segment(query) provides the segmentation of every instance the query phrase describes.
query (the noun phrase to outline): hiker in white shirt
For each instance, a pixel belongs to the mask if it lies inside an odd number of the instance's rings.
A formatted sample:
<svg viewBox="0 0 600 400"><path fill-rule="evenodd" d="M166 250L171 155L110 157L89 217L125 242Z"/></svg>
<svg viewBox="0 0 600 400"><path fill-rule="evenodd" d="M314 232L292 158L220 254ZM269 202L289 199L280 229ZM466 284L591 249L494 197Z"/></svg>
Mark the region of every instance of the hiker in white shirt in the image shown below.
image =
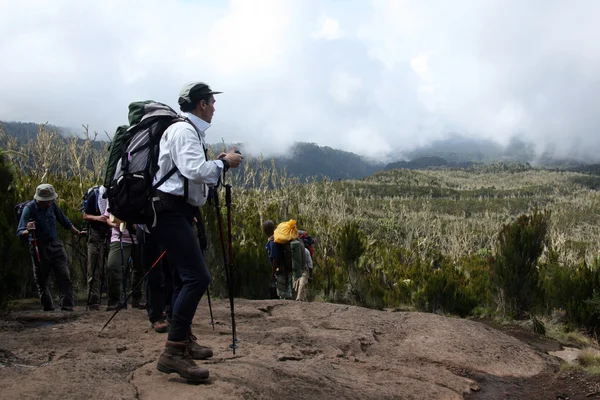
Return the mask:
<svg viewBox="0 0 600 400"><path fill-rule="evenodd" d="M156 194L159 200L156 204L156 226L149 229L166 253L173 270L174 290L172 301L172 317L165 349L158 361L157 370L167 373L175 372L189 381L203 381L209 377L209 371L196 365L193 360L210 358L214 354L210 348L199 345L191 331L192 321L201 298L210 284L211 280L193 225L193 221L199 207L206 202L210 187L216 186L223 171L238 167L243 159L242 155L235 153L235 149L219 155L217 160L208 160L206 153L205 132L210 126L215 109L214 95L222 92L213 91L206 83L197 82L187 84L181 89L178 101L182 114L189 122L176 122L165 131L159 143L158 172L153 180L156 185L166 173L176 166L178 170L158 187Z"/></svg>

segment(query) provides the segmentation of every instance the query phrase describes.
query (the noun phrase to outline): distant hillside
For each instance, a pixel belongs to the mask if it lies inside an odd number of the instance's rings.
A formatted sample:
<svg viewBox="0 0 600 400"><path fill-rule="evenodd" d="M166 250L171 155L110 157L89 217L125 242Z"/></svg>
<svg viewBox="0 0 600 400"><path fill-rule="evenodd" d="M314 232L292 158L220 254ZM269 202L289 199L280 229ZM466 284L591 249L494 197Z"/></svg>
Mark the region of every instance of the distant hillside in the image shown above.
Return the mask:
<svg viewBox="0 0 600 400"><path fill-rule="evenodd" d="M533 143L525 141L517 137L513 137L507 145L503 146L491 140L455 135L447 138L434 141L427 145L405 152L399 152L403 161L394 162L387 165L386 170L397 168L418 169L433 167L441 167L464 168L479 164L508 163L508 164L519 163L523 164L527 163L540 167L575 171L580 168L587 170L589 164L597 161L573 157L569 158L560 158L550 152L536 154Z"/></svg>
<svg viewBox="0 0 600 400"><path fill-rule="evenodd" d="M14 137L20 142L25 143L37 136L41 124L26 122L12 122L0 121L0 130L2 130L10 136ZM49 124L45 124L45 129L50 132L54 131L58 133L63 139L72 135L72 131L67 128L57 126ZM92 147L96 149L101 149L103 142L99 141L92 142ZM0 137L0 147L4 146L2 137ZM78 141L82 141L85 139L78 139Z"/></svg>
<svg viewBox="0 0 600 400"><path fill-rule="evenodd" d="M383 169L384 164L375 164L354 153L344 151L331 148L326 146L322 147L314 143L307 143L299 142L294 145L292 155L288 157L279 157L275 159L277 165L282 166L286 166L289 174L296 176L303 177L321 175L327 176L332 179L342 179L361 178L372 174Z"/></svg>
<svg viewBox="0 0 600 400"><path fill-rule="evenodd" d="M375 164L354 153L334 149L330 147L322 147L312 143L299 142L294 144L291 154L285 157L275 157L275 162L278 169L286 168L288 175L303 178L315 176L320 177L326 176L332 179L357 179L365 177L383 169L385 164ZM11 122L0 122L0 126L6 133L20 141L25 142L36 137L40 124L33 123ZM47 130L55 130L64 136L70 134L66 129L50 125L46 125ZM94 147L99 148L103 142L96 142ZM220 149L221 145L215 144L212 149ZM244 152L242 144L237 146ZM0 146L4 145L0 138Z"/></svg>
<svg viewBox="0 0 600 400"><path fill-rule="evenodd" d="M373 174L384 169L385 163L374 163L354 153L331 148L327 146L320 146L314 143L297 142L293 144L288 156L265 157L264 163L270 166L271 160L274 160L277 169L281 171L285 168L288 176L292 176L302 179L310 177L315 177L319 179L326 177L336 180L343 179L359 179ZM222 144L215 144L211 146L215 153L222 150ZM244 154L245 152L243 143L238 143L234 145ZM259 162L254 157L252 162Z"/></svg>
<svg viewBox="0 0 600 400"><path fill-rule="evenodd" d="M32 138L36 137L39 130L40 124L28 122L14 122L0 121L0 129L4 130L8 134L14 137L18 140L23 141L27 141ZM54 125L48 124L45 128L50 131L55 131L64 136L64 135L68 133L68 130Z"/></svg>
<svg viewBox="0 0 600 400"><path fill-rule="evenodd" d="M410 160L427 157L437 157L445 159L448 163L453 164L468 162L481 163L487 163L503 161L512 162L531 162L536 156L532 144L523 141L517 138L513 138L506 148L491 140L487 139L472 138L463 136L456 135L451 137L434 141L426 146L421 147L406 153L404 158Z"/></svg>

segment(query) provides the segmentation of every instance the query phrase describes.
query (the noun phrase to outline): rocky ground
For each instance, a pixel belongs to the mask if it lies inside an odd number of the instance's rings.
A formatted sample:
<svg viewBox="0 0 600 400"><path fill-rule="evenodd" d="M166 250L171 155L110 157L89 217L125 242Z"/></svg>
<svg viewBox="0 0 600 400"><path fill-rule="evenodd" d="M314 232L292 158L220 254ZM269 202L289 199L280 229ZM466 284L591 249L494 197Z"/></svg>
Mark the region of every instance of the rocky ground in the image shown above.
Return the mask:
<svg viewBox="0 0 600 400"><path fill-rule="evenodd" d="M215 330L211 329L208 309L204 300L198 310L193 328L201 344L212 346L215 354L211 360L197 362L210 370L211 378L204 384L191 385L174 374L168 375L156 371L156 361L163 348L166 335L152 331L143 310L122 310L100 335L100 330L111 314L103 311L87 312L78 307L74 313L28 310L3 315L0 326L0 398L15 399L300 399L581 399L600 398L600 381L578 373L559 371L560 361L547 353L561 347L556 342L525 332L502 332L483 323L425 313L380 311L342 305L271 300L260 301L236 300L236 311L239 346L234 355L229 347L231 340L229 304L227 300L213 300Z"/></svg>

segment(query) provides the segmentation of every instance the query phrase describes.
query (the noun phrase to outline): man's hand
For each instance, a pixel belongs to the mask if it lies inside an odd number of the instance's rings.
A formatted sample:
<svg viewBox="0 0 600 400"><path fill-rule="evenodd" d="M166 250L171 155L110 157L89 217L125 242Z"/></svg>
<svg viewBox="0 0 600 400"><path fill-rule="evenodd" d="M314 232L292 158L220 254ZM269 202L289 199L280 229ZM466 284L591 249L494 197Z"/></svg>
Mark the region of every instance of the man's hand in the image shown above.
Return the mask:
<svg viewBox="0 0 600 400"><path fill-rule="evenodd" d="M36 221L31 221L27 223L26 229L29 231L35 230L36 229L35 222Z"/></svg>
<svg viewBox="0 0 600 400"><path fill-rule="evenodd" d="M102 215L98 216L95 216L95 220L98 222L103 223L107 223L108 218L106 216Z"/></svg>
<svg viewBox="0 0 600 400"><path fill-rule="evenodd" d="M241 163L244 157L243 157L241 153L237 152L237 150L234 146L228 153L221 153L218 158L221 159L221 158L225 158L229 164L230 168L237 168Z"/></svg>
<svg viewBox="0 0 600 400"><path fill-rule="evenodd" d="M79 231L73 224L71 227L71 231L77 235L79 236L83 236L83 235L87 234L87 231Z"/></svg>

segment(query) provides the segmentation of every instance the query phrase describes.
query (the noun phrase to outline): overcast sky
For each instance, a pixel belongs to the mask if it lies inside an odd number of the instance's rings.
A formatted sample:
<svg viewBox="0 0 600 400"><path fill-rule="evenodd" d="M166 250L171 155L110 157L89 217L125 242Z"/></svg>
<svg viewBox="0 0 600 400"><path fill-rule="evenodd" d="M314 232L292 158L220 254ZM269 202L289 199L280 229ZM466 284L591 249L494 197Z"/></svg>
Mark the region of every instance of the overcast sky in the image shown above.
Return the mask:
<svg viewBox="0 0 600 400"><path fill-rule="evenodd" d="M456 133L507 142L513 135L564 151L588 155L600 153L598 137L600 94L600 0L418 0L231 0L171 0L116 1L0 0L0 120L44 122L76 128L87 123L92 130L113 132L116 126L127 122L127 106L131 101L153 99L177 106L178 89L187 81L202 80L225 93L218 96L213 125L207 133L211 141L244 142L250 149L268 154L297 141L307 141L380 158Z"/></svg>

